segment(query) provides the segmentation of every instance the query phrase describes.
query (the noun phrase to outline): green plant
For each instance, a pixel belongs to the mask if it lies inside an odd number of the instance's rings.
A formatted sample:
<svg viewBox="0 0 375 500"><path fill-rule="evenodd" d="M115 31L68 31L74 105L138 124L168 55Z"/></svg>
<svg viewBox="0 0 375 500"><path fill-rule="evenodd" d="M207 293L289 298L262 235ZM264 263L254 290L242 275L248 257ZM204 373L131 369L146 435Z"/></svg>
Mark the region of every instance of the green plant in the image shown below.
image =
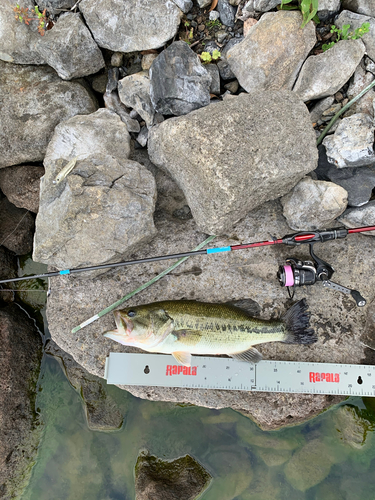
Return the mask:
<svg viewBox="0 0 375 500"><path fill-rule="evenodd" d="M215 20L211 20L206 23L206 27L209 29L216 27L220 27L222 26L221 22L217 19Z"/></svg>
<svg viewBox="0 0 375 500"><path fill-rule="evenodd" d="M299 4L286 5L291 3L296 0L282 0L281 4L279 8L281 10L293 10L300 9L303 17L303 21L301 27L304 28L309 21L312 20L318 24L321 23L317 15L319 0L297 0Z"/></svg>
<svg viewBox="0 0 375 500"><path fill-rule="evenodd" d="M199 56L203 64L208 64L212 62L212 61L216 61L221 57L221 53L216 49L212 52L212 56L209 52L202 52L200 56Z"/></svg>
<svg viewBox="0 0 375 500"><path fill-rule="evenodd" d="M322 47L323 51L326 51L334 46L334 44L341 40L348 40L353 39L353 40L361 38L365 34L369 32L370 26L369 22L364 23L358 28L353 32L349 32L350 26L349 24L343 25L342 29L337 28L334 24L333 26L332 24L330 32L336 35L336 40L332 41L327 44L323 44Z"/></svg>
<svg viewBox="0 0 375 500"><path fill-rule="evenodd" d="M38 27L38 31L42 37L45 33L45 30L47 21L46 14L46 8L41 13L36 5L31 12L37 17L30 17L28 8L21 7L17 4L14 8L15 15L15 19L19 20L22 24L23 21L26 25L30 25L30 21L37 20L39 21Z"/></svg>

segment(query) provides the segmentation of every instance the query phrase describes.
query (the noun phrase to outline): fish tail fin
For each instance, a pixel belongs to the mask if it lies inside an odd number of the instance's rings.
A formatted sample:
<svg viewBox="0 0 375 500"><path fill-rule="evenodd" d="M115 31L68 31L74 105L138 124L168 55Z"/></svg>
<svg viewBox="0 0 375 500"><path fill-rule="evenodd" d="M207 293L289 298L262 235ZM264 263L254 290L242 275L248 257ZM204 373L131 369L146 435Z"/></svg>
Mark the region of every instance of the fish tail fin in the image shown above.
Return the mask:
<svg viewBox="0 0 375 500"><path fill-rule="evenodd" d="M310 326L309 322L310 318L310 314L308 311L308 306L305 299L302 299L291 307L284 315L282 319L286 326L286 339L282 342L294 344L311 344L317 342L317 336L314 330Z"/></svg>

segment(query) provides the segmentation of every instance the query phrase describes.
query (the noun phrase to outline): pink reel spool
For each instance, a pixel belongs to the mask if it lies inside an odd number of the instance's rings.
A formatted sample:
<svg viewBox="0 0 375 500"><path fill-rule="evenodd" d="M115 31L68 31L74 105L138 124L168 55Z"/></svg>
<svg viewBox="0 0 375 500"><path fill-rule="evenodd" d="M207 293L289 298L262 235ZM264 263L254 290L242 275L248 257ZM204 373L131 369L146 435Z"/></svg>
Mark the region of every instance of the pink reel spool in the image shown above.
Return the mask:
<svg viewBox="0 0 375 500"><path fill-rule="evenodd" d="M286 264L282 267L284 267L285 279L285 285L286 287L290 287L294 285L294 275L293 270L290 264Z"/></svg>

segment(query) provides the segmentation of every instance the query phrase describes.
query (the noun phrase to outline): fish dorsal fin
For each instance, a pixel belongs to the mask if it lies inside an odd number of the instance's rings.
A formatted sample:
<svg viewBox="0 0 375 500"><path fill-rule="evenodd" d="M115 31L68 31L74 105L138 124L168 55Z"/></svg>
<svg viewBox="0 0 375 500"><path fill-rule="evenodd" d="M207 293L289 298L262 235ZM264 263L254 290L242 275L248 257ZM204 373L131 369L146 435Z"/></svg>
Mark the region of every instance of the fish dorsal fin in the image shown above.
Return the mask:
<svg viewBox="0 0 375 500"><path fill-rule="evenodd" d="M237 353L231 354L229 355L233 358L240 361L252 363L257 363L262 359L262 355L258 350L253 347L251 347L251 348L245 351Z"/></svg>
<svg viewBox="0 0 375 500"><path fill-rule="evenodd" d="M177 362L185 366L190 367L191 365L191 354L187 352L179 351L177 351L172 353L173 357L175 358Z"/></svg>
<svg viewBox="0 0 375 500"><path fill-rule="evenodd" d="M245 299L243 299L230 301L225 303L227 305L235 307L240 309L246 312L249 316L253 317L257 317L259 316L261 312L261 308L259 304L255 301L249 298Z"/></svg>

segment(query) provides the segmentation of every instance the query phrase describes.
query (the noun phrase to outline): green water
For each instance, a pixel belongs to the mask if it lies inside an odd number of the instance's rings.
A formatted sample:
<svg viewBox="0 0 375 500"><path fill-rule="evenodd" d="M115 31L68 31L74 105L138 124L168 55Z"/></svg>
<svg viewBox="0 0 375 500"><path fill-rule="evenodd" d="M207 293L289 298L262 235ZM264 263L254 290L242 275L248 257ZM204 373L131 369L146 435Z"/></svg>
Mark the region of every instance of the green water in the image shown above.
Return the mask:
<svg viewBox="0 0 375 500"><path fill-rule="evenodd" d="M249 419L230 409L218 411L191 406L183 407L174 404L143 401L113 386L108 386L109 393L116 401L125 416L123 427L116 432L95 432L88 429L81 399L65 377L58 362L52 357L44 356L37 399L37 407L46 426L29 486L22 496L22 500L113 500L134 499L134 467L139 451L146 448L159 457L174 458L189 453L206 467L214 478L209 489L201 496L205 500L243 500L344 499L373 500L375 496L375 442L371 426L364 424L365 441L355 450L343 440L343 431L337 429L336 415L339 409L330 410L302 425L278 431L263 432ZM287 479L285 472L294 455L298 458L297 465L305 463L311 476L321 475L323 481L305 491L294 488ZM372 402L355 399L348 401L359 422L366 422L364 418L373 420ZM333 455L326 464L326 453Z"/></svg>
<svg viewBox="0 0 375 500"><path fill-rule="evenodd" d="M375 399L352 398L302 425L275 431L263 432L249 419L230 409L218 410L141 400L114 386L107 386L108 393L116 402L124 417L123 428L112 432L93 431L88 428L83 403L80 395L70 384L56 359L46 354L43 359L36 402L37 410L44 425L44 432L30 482L21 500L134 500L134 467L140 450L146 449L161 458L172 459L189 453L208 470L214 479L200 498L208 500L375 500ZM39 307L33 307L38 311L44 311Z"/></svg>

